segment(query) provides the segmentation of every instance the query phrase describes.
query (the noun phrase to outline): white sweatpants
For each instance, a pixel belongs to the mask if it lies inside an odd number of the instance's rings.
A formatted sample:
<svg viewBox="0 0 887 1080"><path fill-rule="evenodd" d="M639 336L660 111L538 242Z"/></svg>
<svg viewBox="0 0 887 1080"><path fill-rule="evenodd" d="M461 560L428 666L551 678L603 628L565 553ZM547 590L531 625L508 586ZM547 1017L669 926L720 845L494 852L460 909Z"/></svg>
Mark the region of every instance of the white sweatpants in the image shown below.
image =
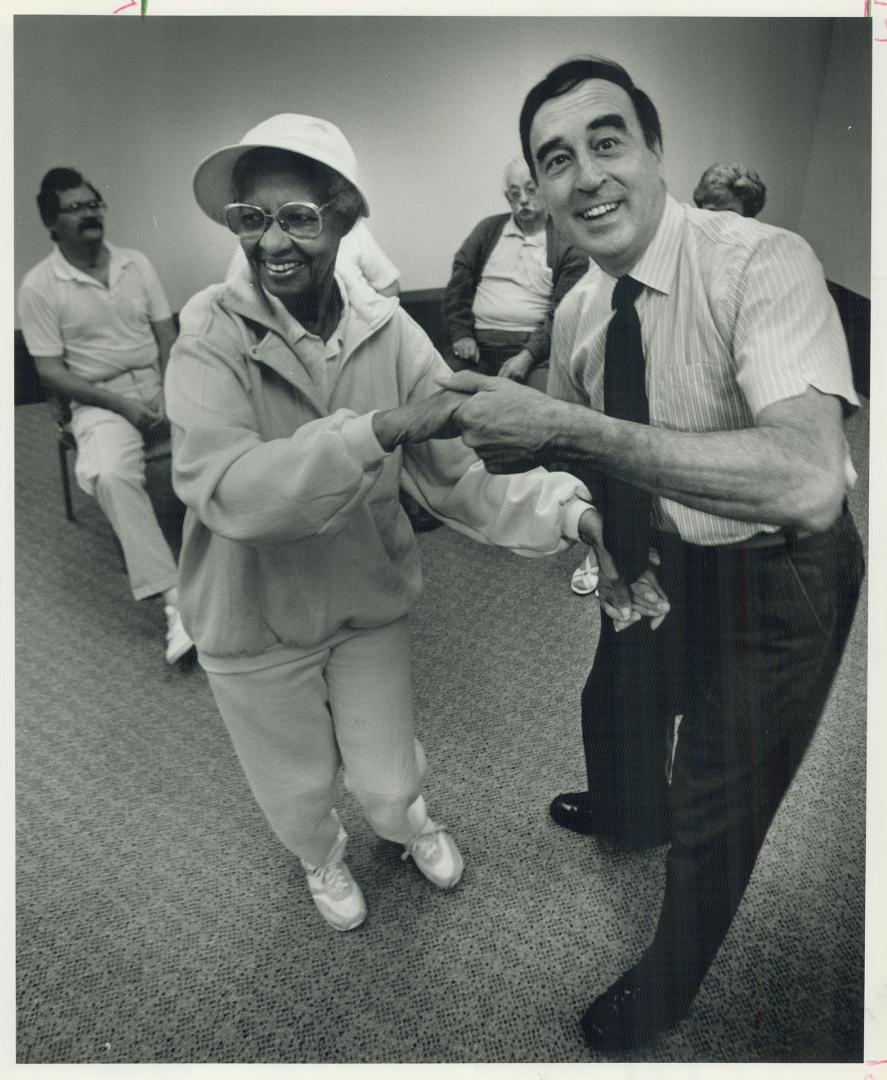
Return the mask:
<svg viewBox="0 0 887 1080"><path fill-rule="evenodd" d="M211 689L254 795L275 833L289 850L313 865L323 865L337 838L340 823L335 811L337 770L343 765L345 784L361 804L373 830L385 839L406 843L426 818L423 800L408 814L420 791L425 762L423 750L415 738L408 620L404 618L386 627L353 631L305 656L256 671L228 673L207 672Z"/></svg>

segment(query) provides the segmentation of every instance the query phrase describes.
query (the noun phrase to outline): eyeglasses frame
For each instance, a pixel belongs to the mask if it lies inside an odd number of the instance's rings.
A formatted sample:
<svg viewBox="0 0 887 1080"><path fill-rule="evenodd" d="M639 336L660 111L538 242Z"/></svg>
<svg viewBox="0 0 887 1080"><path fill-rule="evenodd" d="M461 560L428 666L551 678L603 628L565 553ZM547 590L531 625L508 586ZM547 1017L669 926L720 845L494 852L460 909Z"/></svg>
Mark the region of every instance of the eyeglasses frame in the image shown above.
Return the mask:
<svg viewBox="0 0 887 1080"><path fill-rule="evenodd" d="M239 238L254 240L259 240L269 229L272 221L276 221L281 230L288 236L292 235L299 239L315 239L320 236L323 231L324 223L323 214L338 201L334 198L325 204L318 206L313 203L302 200L293 200L282 205L274 213L270 213L257 205L243 202L234 202L227 204L223 207L223 213L227 227ZM295 205L307 207L318 213L319 225L317 232L310 236L297 236L287 228L278 216L284 208ZM246 207L264 214L264 227L260 233L247 235L236 232L229 223L227 215L229 210L236 207Z"/></svg>
<svg viewBox="0 0 887 1080"><path fill-rule="evenodd" d="M107 209L107 205L101 198L97 199L85 200L73 203L70 206L58 208L58 213L79 214L86 210L94 211Z"/></svg>

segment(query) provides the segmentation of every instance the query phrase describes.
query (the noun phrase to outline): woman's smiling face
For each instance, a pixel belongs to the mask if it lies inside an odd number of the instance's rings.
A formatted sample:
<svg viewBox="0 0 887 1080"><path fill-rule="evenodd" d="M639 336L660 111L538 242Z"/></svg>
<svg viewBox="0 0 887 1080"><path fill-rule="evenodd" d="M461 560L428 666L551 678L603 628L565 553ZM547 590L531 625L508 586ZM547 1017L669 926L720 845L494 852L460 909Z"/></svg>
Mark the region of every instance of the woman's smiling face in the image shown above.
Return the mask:
<svg viewBox="0 0 887 1080"><path fill-rule="evenodd" d="M328 211L323 214L322 231L314 239L297 239L282 229L275 219L261 237L240 240L244 252L254 265L260 283L265 290L279 299L288 307L292 304L298 306L299 298L308 293L316 293L332 275L343 230L341 221L335 213ZM323 194L288 170L274 170L251 178L240 194L240 201L260 207L272 215L285 203L304 202L319 206L324 202Z"/></svg>

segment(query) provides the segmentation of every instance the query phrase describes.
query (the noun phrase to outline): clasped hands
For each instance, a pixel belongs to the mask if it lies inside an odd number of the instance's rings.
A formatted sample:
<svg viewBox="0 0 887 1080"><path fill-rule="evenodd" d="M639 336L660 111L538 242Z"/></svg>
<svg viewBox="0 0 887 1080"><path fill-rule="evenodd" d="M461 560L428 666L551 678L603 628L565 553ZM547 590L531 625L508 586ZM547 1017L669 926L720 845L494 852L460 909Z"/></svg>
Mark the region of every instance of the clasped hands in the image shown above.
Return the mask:
<svg viewBox="0 0 887 1080"><path fill-rule="evenodd" d="M593 507L589 507L579 518L579 538L594 549L598 559L599 577L597 593L601 608L613 621L614 628L618 633L644 618L649 618L651 631L659 628L670 608L669 601L658 580L656 572L661 563L658 553L653 547L649 551L649 565L631 585L627 586L613 560L603 543L603 520L600 513Z"/></svg>
<svg viewBox="0 0 887 1080"><path fill-rule="evenodd" d="M442 389L431 395L373 415L373 430L384 449L389 451L402 444L460 436L482 459L491 473L524 472L551 459L550 435L557 430L555 409L562 404L542 393L506 379L490 377L468 370L438 378Z"/></svg>
<svg viewBox="0 0 887 1080"><path fill-rule="evenodd" d="M557 456L553 440L560 428L557 413L562 404L540 392L506 379L485 376L466 370L440 379L441 390L426 398L374 414L373 425L378 440L387 451L399 444L460 436L477 453L491 473L521 473L542 464L550 464ZM580 538L595 549L600 567L598 595L602 610L612 619L618 632L645 617L651 619L651 629L658 629L669 609L669 602L657 579L658 556L651 549L651 563L630 586L625 583L603 542L601 514L591 507L582 514L579 523Z"/></svg>
<svg viewBox="0 0 887 1080"><path fill-rule="evenodd" d="M135 399L121 399L118 411L135 427L144 435L152 433L161 428L167 423L166 417L162 411L151 407L143 402Z"/></svg>

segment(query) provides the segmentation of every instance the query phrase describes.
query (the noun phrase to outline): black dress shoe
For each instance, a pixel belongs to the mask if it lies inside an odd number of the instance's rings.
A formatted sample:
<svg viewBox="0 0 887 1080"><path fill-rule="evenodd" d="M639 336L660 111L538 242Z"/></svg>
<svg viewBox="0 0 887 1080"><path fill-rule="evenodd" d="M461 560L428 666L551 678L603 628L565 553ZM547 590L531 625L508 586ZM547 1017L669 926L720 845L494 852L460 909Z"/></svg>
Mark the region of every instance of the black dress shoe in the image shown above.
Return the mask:
<svg viewBox="0 0 887 1080"><path fill-rule="evenodd" d="M653 1042L659 1033L677 1024L690 1007L671 996L666 999L653 985L642 979L637 967L630 970L595 1000L582 1017L581 1024L586 1041L592 1049L606 1051L625 1051Z"/></svg>
<svg viewBox="0 0 887 1080"><path fill-rule="evenodd" d="M631 812L617 812L611 807L602 807L599 800L586 791L560 794L552 800L549 808L550 816L558 825L583 835L598 835L612 837L618 845L628 850L645 850L657 847L668 842L670 838L670 816L667 806L658 805L656 809L650 808L637 809Z"/></svg>
<svg viewBox="0 0 887 1080"><path fill-rule="evenodd" d="M558 825L584 835L598 835L612 833L612 822L608 815L602 814L601 809L588 791L563 793L553 799L549 808L550 816Z"/></svg>

